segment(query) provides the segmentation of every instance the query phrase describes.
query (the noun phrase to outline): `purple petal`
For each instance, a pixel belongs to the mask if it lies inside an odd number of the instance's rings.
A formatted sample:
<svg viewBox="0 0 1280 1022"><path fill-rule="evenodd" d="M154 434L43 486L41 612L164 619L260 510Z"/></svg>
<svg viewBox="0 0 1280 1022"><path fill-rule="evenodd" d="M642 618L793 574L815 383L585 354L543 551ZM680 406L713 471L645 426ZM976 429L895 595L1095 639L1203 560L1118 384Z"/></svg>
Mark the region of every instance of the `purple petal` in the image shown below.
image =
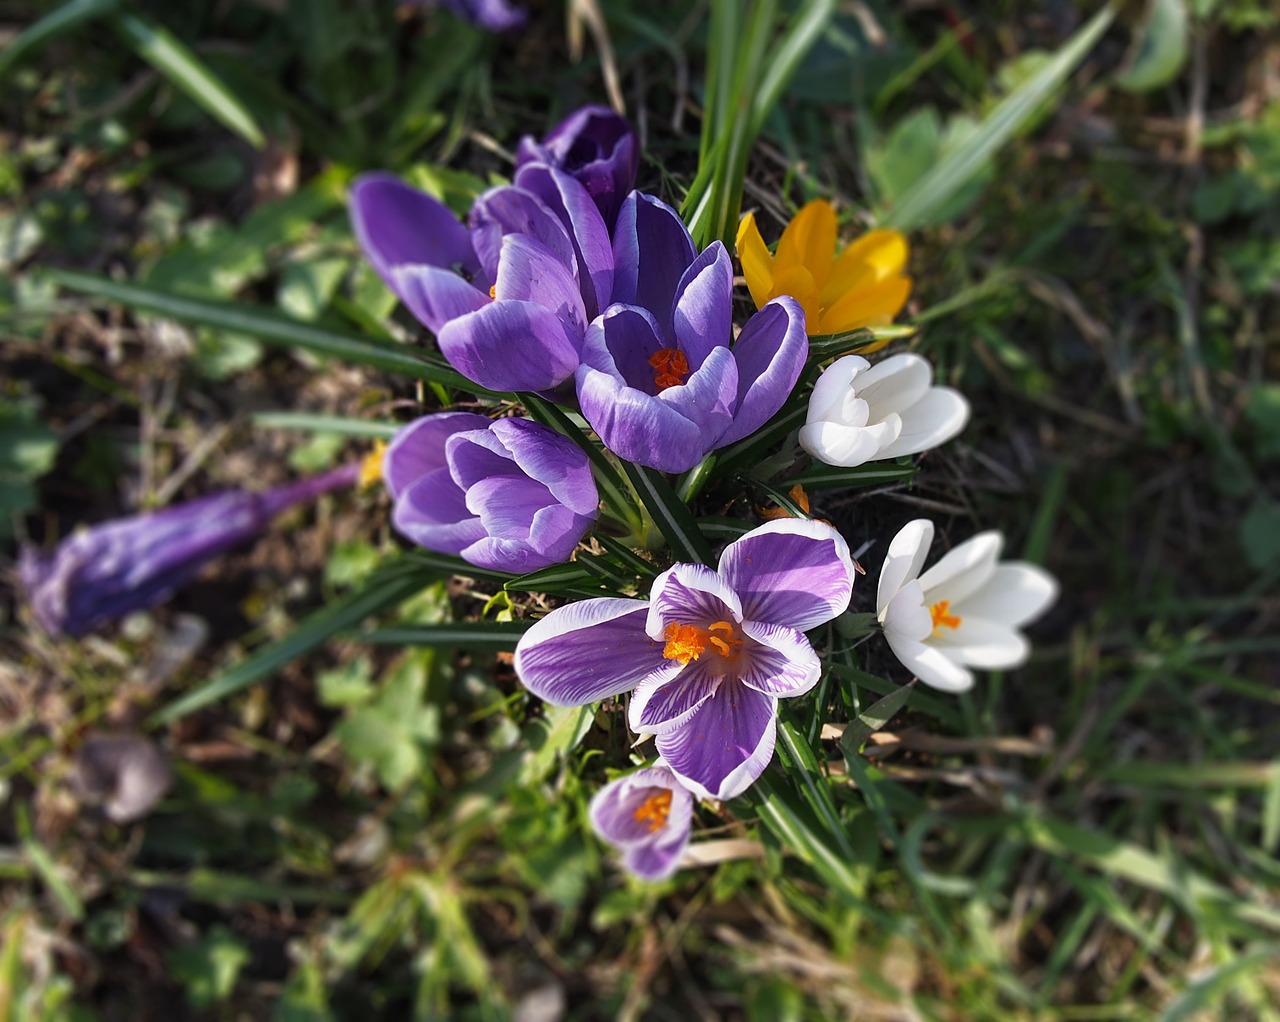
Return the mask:
<svg viewBox="0 0 1280 1022"><path fill-rule="evenodd" d="M657 396L655 368L648 360L666 344L650 311L633 306L614 305L590 324L584 336L581 359L582 363L620 379L628 386L652 396Z"/></svg>
<svg viewBox="0 0 1280 1022"><path fill-rule="evenodd" d="M511 454L521 471L545 485L555 499L579 515L594 519L599 505L599 495L587 456L575 443L554 430L528 420L509 418L492 423L491 431Z"/></svg>
<svg viewBox="0 0 1280 1022"><path fill-rule="evenodd" d="M594 105L581 108L564 119L539 142L528 135L521 140L517 149L517 168L536 161L557 167L569 173L583 185L601 212L607 229L612 231L622 202L633 186L638 169L639 155L638 141L628 122L607 106Z"/></svg>
<svg viewBox="0 0 1280 1022"><path fill-rule="evenodd" d="M742 623L742 631L754 642L747 645L742 654L744 662L740 679L747 686L768 695L784 698L798 696L810 690L819 680L821 673L821 663L811 645L801 632L788 627L747 620Z"/></svg>
<svg viewBox="0 0 1280 1022"><path fill-rule="evenodd" d="M489 296L451 270L424 265L403 265L391 269L389 280L393 290L415 317L436 334L450 320L477 310L490 303Z"/></svg>
<svg viewBox="0 0 1280 1022"><path fill-rule="evenodd" d="M536 623L520 639L515 654L515 669L524 685L544 700L559 705L583 705L629 690L648 677L675 675L682 665L662 657L662 644L653 642L643 631L648 602L616 598L601 598L576 602L554 610Z"/></svg>
<svg viewBox="0 0 1280 1022"><path fill-rule="evenodd" d="M493 422L488 422L485 429L468 430L456 433L445 441L445 454L446 462L453 480L465 490L476 484L497 477L518 477L522 475L511 454L492 430Z"/></svg>
<svg viewBox="0 0 1280 1022"><path fill-rule="evenodd" d="M792 297L783 296L768 303L747 322L732 350L738 366L738 393L735 417L732 425L718 441L717 446L724 446L745 438L767 422L782 406L793 389L809 354L804 312Z"/></svg>
<svg viewBox="0 0 1280 1022"><path fill-rule="evenodd" d="M724 245L716 240L688 268L677 286L673 314L673 333L693 369L697 369L715 347L728 347L731 340L732 320L732 264Z"/></svg>
<svg viewBox="0 0 1280 1022"><path fill-rule="evenodd" d="M510 3L506 0L440 0L444 5L457 16L471 23L477 27L492 32L505 32L514 30L524 25L527 19L527 12L521 7Z"/></svg>
<svg viewBox="0 0 1280 1022"><path fill-rule="evenodd" d="M694 624L703 627L721 621L736 623L742 620L741 604L737 594L717 572L704 565L682 562L666 570L653 581L650 594L650 607L646 622L646 631L655 641L662 640L666 626L671 623Z"/></svg>
<svg viewBox="0 0 1280 1022"><path fill-rule="evenodd" d="M615 269L612 302L642 306L653 313L665 338L674 340L671 313L678 284L697 253L687 229L676 211L655 197L633 191L623 203L614 233L613 250Z"/></svg>
<svg viewBox="0 0 1280 1022"><path fill-rule="evenodd" d="M486 417L472 413L456 412L429 415L419 418L399 429L385 453L383 464L383 478L393 499L398 499L405 489L426 474L447 467L445 449L447 440L456 433L474 430L487 430L491 423Z"/></svg>
<svg viewBox="0 0 1280 1022"><path fill-rule="evenodd" d="M550 504L552 499L545 486L534 480L518 476L510 477L496 476L475 482L466 489L466 506L471 513L479 517L487 535L495 538L527 540L536 513Z"/></svg>
<svg viewBox="0 0 1280 1022"><path fill-rule="evenodd" d="M350 192L350 212L356 237L376 271L399 294L391 273L396 267L413 264L428 265L448 269L456 265L470 275L480 268L469 232L449 209L440 202L389 174L374 173L358 177Z"/></svg>
<svg viewBox="0 0 1280 1022"><path fill-rule="evenodd" d="M852 591L854 572L849 549L840 533L823 522L788 519L766 523L725 547L717 570L741 597L744 618L806 631L841 614L847 609Z"/></svg>
<svg viewBox="0 0 1280 1022"><path fill-rule="evenodd" d="M667 472L682 472L696 465L710 449L701 427L658 399L626 385L618 377L584 366L579 367L576 376L577 391L582 413L607 448L619 456L648 467Z"/></svg>
<svg viewBox="0 0 1280 1022"><path fill-rule="evenodd" d="M578 364L578 339L571 335L562 320L549 310L530 302L504 301L491 303L479 311L448 322L438 334L438 344L446 359L460 372L479 385L494 390L550 390L571 376Z"/></svg>
<svg viewBox="0 0 1280 1022"><path fill-rule="evenodd" d="M711 350L699 366L682 385L667 387L658 394L659 400L699 426L702 434L704 451L723 445L719 438L733 423L733 412L738 386L738 367L728 348L721 346Z"/></svg>
<svg viewBox="0 0 1280 1022"><path fill-rule="evenodd" d="M686 786L699 798L730 799L745 791L761 774L772 758L776 736L776 699L738 683L725 683L701 705L684 726L655 736L655 744L663 759Z"/></svg>
<svg viewBox="0 0 1280 1022"><path fill-rule="evenodd" d="M538 196L559 218L573 245L577 261L579 282L588 320L593 319L611 303L614 284L614 257L608 229L598 208L582 184L563 171L539 164L530 164L516 173L516 184Z"/></svg>
<svg viewBox="0 0 1280 1022"><path fill-rule="evenodd" d="M451 479L446 468L424 475L402 492L393 507L392 522L397 531L419 546L442 553L457 554L487 535L483 523L468 509L463 492Z"/></svg>
<svg viewBox="0 0 1280 1022"><path fill-rule="evenodd" d="M669 843L639 844L627 847L623 854L622 864L626 870L638 878L647 881L657 881L669 877L675 873L689 839L687 830Z"/></svg>
<svg viewBox="0 0 1280 1022"><path fill-rule="evenodd" d="M539 197L528 191L512 186L501 186L483 194L474 203L470 216L473 244L478 260L489 280L496 281L504 236L515 234L527 235L540 242L575 276L578 271L577 257L567 229L560 219Z"/></svg>
<svg viewBox="0 0 1280 1022"><path fill-rule="evenodd" d="M576 515L560 505L550 505L537 511L529 528L527 538L507 538L496 536L485 536L459 552L459 556L477 566L515 574L523 574L566 561L590 524L590 520Z"/></svg>
<svg viewBox="0 0 1280 1022"><path fill-rule="evenodd" d="M650 767L641 769L610 782L593 797L589 809L589 816L593 826L602 837L615 845L650 844L669 841L672 835L682 831L688 831L692 813L692 797L679 783L670 770L663 767ZM636 812L649 798L669 791L672 795L666 826L656 833L645 820L637 818Z"/></svg>
<svg viewBox="0 0 1280 1022"><path fill-rule="evenodd" d="M646 681L637 686L628 706L628 717L631 728L636 734L652 734L663 733L684 724L703 702L710 698L724 679L723 674L715 674L708 665L695 662L685 667L675 678L658 681Z"/></svg>
<svg viewBox="0 0 1280 1022"><path fill-rule="evenodd" d="M540 242L527 235L511 234L503 239L494 296L498 300L512 300L532 302L553 312L579 336L584 332L588 322L578 284L570 271Z"/></svg>

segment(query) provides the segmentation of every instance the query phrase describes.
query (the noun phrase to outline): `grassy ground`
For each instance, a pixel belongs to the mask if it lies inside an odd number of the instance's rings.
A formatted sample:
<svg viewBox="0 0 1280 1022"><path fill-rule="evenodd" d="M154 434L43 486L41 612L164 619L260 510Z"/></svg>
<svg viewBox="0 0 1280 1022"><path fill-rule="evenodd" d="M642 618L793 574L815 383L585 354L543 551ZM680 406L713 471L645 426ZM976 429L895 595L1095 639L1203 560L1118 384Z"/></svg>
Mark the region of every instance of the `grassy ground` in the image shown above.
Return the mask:
<svg viewBox="0 0 1280 1022"><path fill-rule="evenodd" d="M913 232L913 341L974 404L974 421L959 442L927 456L912 483L814 497L874 567L894 529L924 512L948 546L988 527L1062 579L1062 600L1034 630L1036 658L959 699L918 692L857 757L811 733L812 768L840 818L837 854L780 837L768 788L733 807L701 809L702 831L741 857L686 870L656 888L626 882L585 827L584 805L629 741L616 706L591 715L547 711L521 693L503 653L384 648L340 639L196 709L177 702L352 590L395 555L384 499L371 491L327 498L213 569L165 607L71 644L39 635L12 596L0 643L0 1019L651 1018L655 1019L1280 1019L1280 601L1280 363L1276 295L1280 269L1280 35L1270 6L1248 0L1127 6L1067 84L935 222ZM617 84L648 145L639 184L676 202L694 170L705 43L699 15L682 4L605 3L606 37L556 4L537 5L528 32L495 40L445 17L380 5L191 3L82 23L6 68L0 102L0 302L5 307L0 462L15 538L48 543L83 523L232 485L263 485L363 454L369 443L328 430L277 429L263 413L302 411L389 423L442 398L431 389L226 330L74 297L41 274L51 266L110 274L166 293L267 307L345 334L413 336L355 250L342 203L351 173L383 166L419 175L459 203L509 169L515 141ZM1069 3L967 5L843 5L754 150L746 195L770 240L802 200L834 197L853 236L1093 13ZM173 790L143 821L117 825L73 781L89 738L104 731L147 734L172 765ZM188 99L145 33L162 24L187 42L272 141ZM388 620L418 624L504 613L496 583L436 577ZM878 697L874 674L907 681L875 641L842 652L827 689L850 720ZM0 14L16 30L41 13L21 3ZM852 609L874 609L865 579Z"/></svg>

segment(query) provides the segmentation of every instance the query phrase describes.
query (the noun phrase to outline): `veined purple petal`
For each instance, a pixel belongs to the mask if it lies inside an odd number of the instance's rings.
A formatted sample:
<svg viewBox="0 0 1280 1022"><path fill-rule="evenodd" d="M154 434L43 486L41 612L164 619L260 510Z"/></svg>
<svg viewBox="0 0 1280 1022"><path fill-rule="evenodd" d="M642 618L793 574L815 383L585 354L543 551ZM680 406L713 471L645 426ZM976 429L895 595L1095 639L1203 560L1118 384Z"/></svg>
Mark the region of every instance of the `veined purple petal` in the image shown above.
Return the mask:
<svg viewBox="0 0 1280 1022"><path fill-rule="evenodd" d="M656 843L630 846L623 852L623 865L626 870L642 880L655 881L667 878L676 872L681 858L689 840L689 834L685 832L669 843L662 844Z"/></svg>
<svg viewBox="0 0 1280 1022"><path fill-rule="evenodd" d="M594 519L599 505L599 495L587 456L574 442L552 429L524 419L507 418L494 422L490 430L508 450L521 471L545 485L556 500L579 515Z"/></svg>
<svg viewBox="0 0 1280 1022"><path fill-rule="evenodd" d="M698 463L711 448L700 426L657 398L627 386L616 376L583 365L578 368L575 379L579 401L584 416L609 450L626 459L664 472L682 472Z"/></svg>
<svg viewBox="0 0 1280 1022"><path fill-rule="evenodd" d="M725 678L706 663L692 662L673 678L641 682L635 690L628 706L628 717L631 730L638 734L659 734L683 725L702 703L711 697Z"/></svg>
<svg viewBox="0 0 1280 1022"><path fill-rule="evenodd" d="M445 459L454 482L465 490L475 485L499 477L518 477L522 475L510 452L491 429L497 422L486 422L486 428L460 431L447 438L445 442Z"/></svg>
<svg viewBox="0 0 1280 1022"><path fill-rule="evenodd" d="M450 320L477 310L490 303L489 297L452 270L418 264L392 267L387 279L392 289L416 318L435 334Z"/></svg>
<svg viewBox="0 0 1280 1022"><path fill-rule="evenodd" d="M675 210L653 196L633 191L622 204L613 238L613 250L615 270L612 302L637 305L653 312L665 339L674 340L671 313L678 284L697 253L687 229Z"/></svg>
<svg viewBox="0 0 1280 1022"><path fill-rule="evenodd" d="M700 798L726 800L741 794L758 778L771 760L776 740L776 699L741 684L731 682L719 686L714 694L701 705L682 727L657 735L654 741L659 753L685 786Z"/></svg>
<svg viewBox="0 0 1280 1022"><path fill-rule="evenodd" d="M768 695L784 698L802 695L816 685L821 675L820 660L807 639L797 630L779 625L747 620L742 623L742 631L754 642L748 644L741 655L744 662L740 676L741 682L749 687Z"/></svg>
<svg viewBox="0 0 1280 1022"><path fill-rule="evenodd" d="M723 552L717 570L741 597L744 618L806 631L841 614L848 608L855 574L849 549L841 534L823 522L794 519L767 522L729 545Z"/></svg>
<svg viewBox="0 0 1280 1022"><path fill-rule="evenodd" d="M602 837L617 845L623 846L669 839L671 833L688 829L692 813L692 798L668 769L657 766L637 770L606 785L592 798L589 813L593 826ZM653 830L651 822L637 816L636 810L654 795L660 795L668 790L672 795L666 826L659 831Z"/></svg>
<svg viewBox="0 0 1280 1022"><path fill-rule="evenodd" d="M736 363L728 348L721 346L711 350L699 366L682 385L668 387L657 394L657 399L698 425L702 433L704 452L723 445L719 438L733 425L738 381L738 371Z"/></svg>
<svg viewBox="0 0 1280 1022"><path fill-rule="evenodd" d="M578 274L577 256L567 229L558 216L534 193L512 186L500 186L481 195L474 204L470 216L472 240L478 261L490 281L496 281L504 236L512 234L528 235L541 243L573 274Z"/></svg>
<svg viewBox="0 0 1280 1022"><path fill-rule="evenodd" d="M769 302L747 322L732 349L738 368L738 396L734 422L718 441L716 446L724 446L745 438L763 425L782 407L800 375L808 355L808 340L805 331L805 314L792 297L784 296Z"/></svg>
<svg viewBox="0 0 1280 1022"><path fill-rule="evenodd" d="M698 369L710 352L717 347L727 348L732 338L732 263L722 242L716 241L699 255L685 272L676 288L673 315L673 335L688 358L691 369Z"/></svg>
<svg viewBox="0 0 1280 1022"><path fill-rule="evenodd" d="M477 566L516 575L538 570L567 560L589 523L560 506L551 505L541 509L536 513L527 538L504 538L496 536L485 536L460 551L458 556ZM547 549L541 549L537 543L546 543ZM548 528L547 523L553 523L554 529Z"/></svg>
<svg viewBox="0 0 1280 1022"><path fill-rule="evenodd" d="M546 487L536 480L514 474L514 476L497 476L475 482L466 489L466 506L471 513L479 517L487 535L499 539L527 539L535 516L539 510L548 506L552 499Z"/></svg>
<svg viewBox="0 0 1280 1022"><path fill-rule="evenodd" d="M486 430L491 421L483 416L471 413L456 412L424 416L399 429L384 455L383 477L393 500L397 500L406 488L425 474L446 467L445 449L447 440L455 433L472 430Z"/></svg>
<svg viewBox="0 0 1280 1022"><path fill-rule="evenodd" d="M356 238L377 272L399 294L391 273L396 267L411 264L429 265L447 269L456 265L470 275L480 269L469 232L446 206L390 174L373 173L360 176L350 191L350 211Z"/></svg>
<svg viewBox="0 0 1280 1022"><path fill-rule="evenodd" d="M395 501L392 516L392 525L409 540L425 548L445 553L458 554L475 542L485 537L486 531L480 520L467 506L464 493L451 479L446 468L427 473L403 490Z"/></svg>
<svg viewBox="0 0 1280 1022"><path fill-rule="evenodd" d="M654 367L648 360L666 344L650 311L634 306L614 305L590 324L584 336L581 358L582 363L616 378L626 385L651 396L658 394Z"/></svg>
<svg viewBox="0 0 1280 1022"><path fill-rule="evenodd" d="M721 621L736 623L742 621L742 609L738 594L716 571L704 565L691 563L681 563L672 566L657 577L651 587L649 607L645 628L651 638L661 642L668 624L693 624L702 627Z"/></svg>
<svg viewBox="0 0 1280 1022"><path fill-rule="evenodd" d="M491 303L478 311L446 323L437 337L440 350L451 365L472 381L492 390L550 390L571 376L578 363L578 339L571 334L562 320L552 312L531 302L505 301Z"/></svg>
<svg viewBox="0 0 1280 1022"><path fill-rule="evenodd" d="M538 240L527 235L511 234L503 239L494 296L498 300L512 300L532 302L554 312L575 334L582 335L588 323L578 283L570 271Z"/></svg>
<svg viewBox="0 0 1280 1022"><path fill-rule="evenodd" d="M577 261L579 282L588 320L593 319L611 303L614 284L614 257L608 229L598 208L583 185L570 175L558 169L539 164L531 164L517 170L516 184L538 196L560 219L573 245Z"/></svg>
<svg viewBox="0 0 1280 1022"><path fill-rule="evenodd" d="M614 598L601 598L576 602L554 610L536 623L520 639L515 652L515 669L523 684L542 699L558 705L582 705L625 692L648 677L673 675L681 669L680 663L663 658L662 644L651 641L643 628L649 607L645 601Z"/></svg>

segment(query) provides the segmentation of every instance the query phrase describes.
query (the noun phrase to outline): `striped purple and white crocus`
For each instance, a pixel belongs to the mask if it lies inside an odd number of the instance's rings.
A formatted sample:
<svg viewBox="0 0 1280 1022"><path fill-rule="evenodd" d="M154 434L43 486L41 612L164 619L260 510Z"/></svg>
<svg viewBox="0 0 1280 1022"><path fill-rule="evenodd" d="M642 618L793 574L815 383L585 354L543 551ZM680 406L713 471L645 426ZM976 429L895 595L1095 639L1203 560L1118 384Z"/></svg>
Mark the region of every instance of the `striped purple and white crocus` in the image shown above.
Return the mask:
<svg viewBox="0 0 1280 1022"><path fill-rule="evenodd" d="M773 757L778 700L809 692L820 676L820 662L804 632L837 617L848 607L855 573L848 547L838 532L824 522L791 519L765 523L726 547L716 569L693 563L679 563L656 578L648 600L597 597L553 610L524 633L515 652L515 668L523 683L535 694L556 705L583 705L634 689L628 719L634 732L654 735L657 752L685 786L700 798L730 799L742 793L758 778Z"/></svg>
<svg viewBox="0 0 1280 1022"><path fill-rule="evenodd" d="M693 806L692 796L670 769L662 765L640 769L610 782L593 796L589 809L592 826L601 837L620 852L623 867L638 878L651 881L664 879L674 873L690 837Z"/></svg>

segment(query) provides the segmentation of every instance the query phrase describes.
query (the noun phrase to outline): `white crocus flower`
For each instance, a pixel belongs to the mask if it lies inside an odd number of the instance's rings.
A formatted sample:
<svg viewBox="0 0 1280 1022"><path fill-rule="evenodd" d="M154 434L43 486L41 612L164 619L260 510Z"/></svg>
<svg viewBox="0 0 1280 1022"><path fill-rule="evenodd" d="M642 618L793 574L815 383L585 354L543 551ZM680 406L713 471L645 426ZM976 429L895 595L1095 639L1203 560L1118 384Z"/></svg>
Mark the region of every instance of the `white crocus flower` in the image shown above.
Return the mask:
<svg viewBox="0 0 1280 1022"><path fill-rule="evenodd" d="M932 369L926 360L914 354L898 354L873 365L858 355L843 356L828 367L817 380L809 402L806 424L799 432L799 443L810 455L831 466L849 467L921 452L948 441L961 431L969 418L969 405L962 395L948 387L932 386Z"/></svg>
<svg viewBox="0 0 1280 1022"><path fill-rule="evenodd" d="M1056 599L1058 582L1042 568L1023 562L997 563L1004 537L997 531L984 532L955 547L924 573L920 574L934 535L934 525L925 518L909 522L892 540L880 574L877 595L877 614L886 639L897 658L929 686L948 691L966 691L974 685L974 675L966 668L1001 669L1016 667L1026 661L1031 647L1018 628L1040 615Z"/></svg>

